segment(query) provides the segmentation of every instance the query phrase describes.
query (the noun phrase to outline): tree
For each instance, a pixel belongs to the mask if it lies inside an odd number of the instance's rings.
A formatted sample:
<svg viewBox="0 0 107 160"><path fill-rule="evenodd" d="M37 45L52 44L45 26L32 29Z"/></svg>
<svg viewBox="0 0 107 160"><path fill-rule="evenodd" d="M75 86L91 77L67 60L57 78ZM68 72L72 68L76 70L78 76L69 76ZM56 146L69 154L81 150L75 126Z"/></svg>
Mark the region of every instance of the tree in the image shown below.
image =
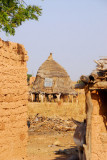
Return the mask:
<svg viewBox="0 0 107 160"><path fill-rule="evenodd" d="M27 82L29 82L30 78L31 76L32 78L32 74L27 74Z"/></svg>
<svg viewBox="0 0 107 160"><path fill-rule="evenodd" d="M11 35L15 35L15 29L22 24L22 22L26 21L27 20L38 20L38 18L41 14L42 9L40 7L33 5L28 5L22 0L0 0L0 30L2 30L6 32L6 33Z"/></svg>

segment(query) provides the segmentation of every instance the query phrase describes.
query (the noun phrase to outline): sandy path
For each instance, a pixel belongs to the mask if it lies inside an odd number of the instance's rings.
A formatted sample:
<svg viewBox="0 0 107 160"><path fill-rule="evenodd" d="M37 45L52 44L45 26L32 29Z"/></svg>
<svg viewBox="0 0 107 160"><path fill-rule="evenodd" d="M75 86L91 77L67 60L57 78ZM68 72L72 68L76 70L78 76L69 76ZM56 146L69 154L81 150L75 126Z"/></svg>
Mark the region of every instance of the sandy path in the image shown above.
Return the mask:
<svg viewBox="0 0 107 160"><path fill-rule="evenodd" d="M73 141L73 133L69 132L65 133L60 133L62 134L57 133L38 135L34 134L29 135L28 148L27 148L29 160L65 160L70 156L72 155L69 151L75 145ZM66 154L58 154L58 155L53 152L58 151L60 150L58 149L65 150L63 149L67 150L68 148L68 153Z"/></svg>

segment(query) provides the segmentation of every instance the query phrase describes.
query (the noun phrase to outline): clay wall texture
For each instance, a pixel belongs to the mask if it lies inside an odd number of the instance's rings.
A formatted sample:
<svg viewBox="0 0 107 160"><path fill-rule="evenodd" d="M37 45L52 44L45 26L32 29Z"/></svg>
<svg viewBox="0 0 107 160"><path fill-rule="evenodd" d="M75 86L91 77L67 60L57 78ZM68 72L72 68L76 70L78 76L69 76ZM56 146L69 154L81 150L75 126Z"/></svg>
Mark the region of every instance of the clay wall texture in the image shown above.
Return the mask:
<svg viewBox="0 0 107 160"><path fill-rule="evenodd" d="M94 92L91 93L92 99L93 109L92 113L91 128L91 160L103 160L107 159L107 104L106 97L107 99L106 95L107 93L104 94L104 93L102 90L101 93L96 92L92 93Z"/></svg>
<svg viewBox="0 0 107 160"><path fill-rule="evenodd" d="M27 75L26 61L28 60L27 52L24 48L24 46L16 43L2 41L0 38L0 160L26 160L26 155L27 135L27 127L26 123L27 115Z"/></svg>
<svg viewBox="0 0 107 160"><path fill-rule="evenodd" d="M29 85L30 84L31 86L34 82L36 78L37 77L30 77Z"/></svg>

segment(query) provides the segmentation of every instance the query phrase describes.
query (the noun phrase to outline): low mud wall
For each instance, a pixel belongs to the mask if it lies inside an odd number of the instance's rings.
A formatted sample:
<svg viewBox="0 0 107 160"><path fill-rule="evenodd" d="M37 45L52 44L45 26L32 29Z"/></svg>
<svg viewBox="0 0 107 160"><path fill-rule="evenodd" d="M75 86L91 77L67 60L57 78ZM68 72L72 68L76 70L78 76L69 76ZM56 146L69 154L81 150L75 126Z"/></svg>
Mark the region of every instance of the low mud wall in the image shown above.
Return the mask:
<svg viewBox="0 0 107 160"><path fill-rule="evenodd" d="M23 46L19 44L15 43L2 41L0 38L0 160L24 160L26 159L26 155L27 135L27 127L26 123L27 115L27 73L26 62L28 59L27 53Z"/></svg>

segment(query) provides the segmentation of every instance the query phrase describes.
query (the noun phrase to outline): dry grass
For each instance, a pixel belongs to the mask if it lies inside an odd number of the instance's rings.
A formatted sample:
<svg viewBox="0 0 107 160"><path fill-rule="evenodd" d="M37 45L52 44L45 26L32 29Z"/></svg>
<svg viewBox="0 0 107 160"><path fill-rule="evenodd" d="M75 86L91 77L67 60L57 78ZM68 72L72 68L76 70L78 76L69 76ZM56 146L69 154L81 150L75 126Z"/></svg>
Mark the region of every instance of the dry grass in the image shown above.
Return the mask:
<svg viewBox="0 0 107 160"><path fill-rule="evenodd" d="M57 155L53 152L56 151L60 150L59 149L63 150L68 149L72 149L70 148L74 147L73 136L73 131L67 132L60 132L53 130L54 132L51 133L50 130L44 134L44 130L40 130L42 131L38 134L36 132L32 134L29 132L28 146L27 149L28 160L56 160L61 159L65 160L67 159L66 155ZM29 102L28 107L28 115L29 117L33 117L38 113L46 117L59 117L64 120L73 118L82 121L85 117L85 97L83 93L79 95L78 100L78 105L76 102L72 103L61 103L63 102L55 103L38 103L34 102L34 103ZM60 146L48 147L51 145L56 144L54 143L59 142L60 144Z"/></svg>
<svg viewBox="0 0 107 160"><path fill-rule="evenodd" d="M60 117L64 119L68 119L69 117L69 119L74 118L78 120L83 120L85 117L85 98L84 94L80 94L78 97L78 104L77 102L71 103L61 103L63 102L55 103L51 103L47 102L45 103L29 102L28 105L28 115L29 117L33 117L38 113L46 117Z"/></svg>

